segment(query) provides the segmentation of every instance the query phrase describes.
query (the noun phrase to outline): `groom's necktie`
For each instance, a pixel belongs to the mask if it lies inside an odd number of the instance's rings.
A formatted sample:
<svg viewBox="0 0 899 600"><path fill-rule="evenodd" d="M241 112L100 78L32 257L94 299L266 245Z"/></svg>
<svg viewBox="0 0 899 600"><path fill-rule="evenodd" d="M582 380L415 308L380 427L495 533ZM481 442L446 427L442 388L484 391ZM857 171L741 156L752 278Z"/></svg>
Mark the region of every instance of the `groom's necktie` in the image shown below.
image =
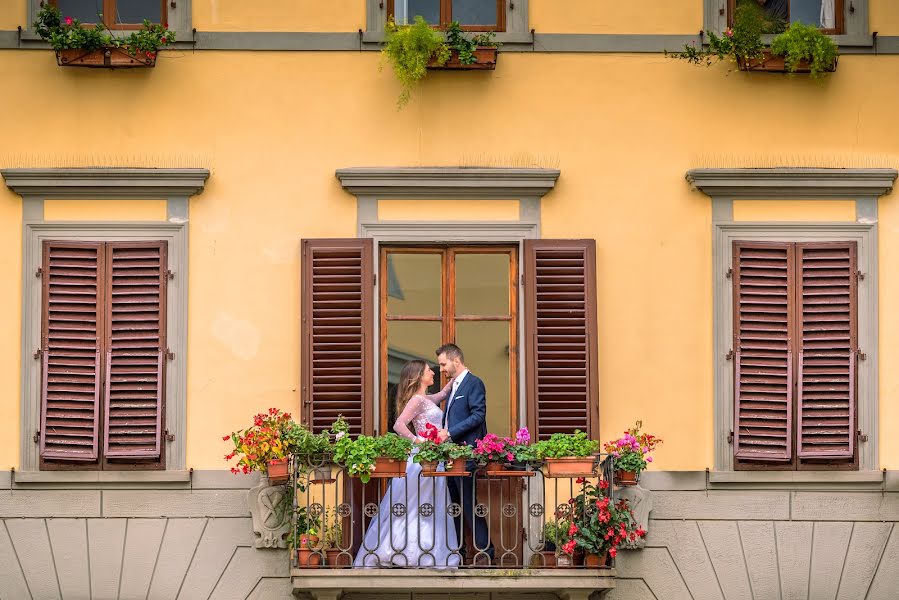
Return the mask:
<svg viewBox="0 0 899 600"><path fill-rule="evenodd" d="M449 397L449 399L447 402L446 410L444 411L442 427L445 428L447 427L448 417L450 407L455 396L460 383L458 380L454 380Z"/></svg>

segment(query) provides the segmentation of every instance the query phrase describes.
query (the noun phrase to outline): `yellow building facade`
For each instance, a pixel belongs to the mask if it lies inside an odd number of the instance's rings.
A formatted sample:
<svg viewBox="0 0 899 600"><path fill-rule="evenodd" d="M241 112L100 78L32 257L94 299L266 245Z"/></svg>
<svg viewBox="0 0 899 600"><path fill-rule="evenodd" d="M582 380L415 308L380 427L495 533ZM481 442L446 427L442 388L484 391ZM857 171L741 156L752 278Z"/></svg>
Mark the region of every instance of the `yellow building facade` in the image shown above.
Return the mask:
<svg viewBox="0 0 899 600"><path fill-rule="evenodd" d="M598 439L611 440L636 421L665 440L643 480L654 505L646 547L620 554L613 598L765 597L772 588L792 597L892 597L899 546L896 519L899 411L892 400L899 376L890 366L899 349L896 318L899 210L891 193L899 160L899 127L894 116L899 90L899 9L886 0L855 0L864 32L843 37L837 71L824 78L738 71L730 62L700 68L665 56L695 39L722 2L689 0L625 3L536 0L505 2L508 28L494 72L430 72L401 111L395 107L400 87L379 52L386 9L366 0L242 2L235 0L179 0L179 41L150 70L63 69L29 30L35 7L27 0L0 5L0 73L3 77L0 218L0 411L1 514L8 528L0 533L0 585L12 598L127 597L285 597L306 591L291 579L285 552L255 549L245 495L255 480L227 473L225 435L272 406L303 415L303 239L374 238L379 245L513 247L513 282L526 275L523 239L591 240L595 247L595 405ZM40 406L40 289L38 248L57 234L80 241L160 236L170 239L169 359L167 417L167 467L137 476L43 470L38 454L34 411ZM782 241L842 240L858 248L858 310L857 431L852 469L744 470L733 466L733 400L731 252L738 239ZM530 423L525 350L525 290L509 298L520 316L507 346L482 353L512 414L490 417L496 428ZM378 380L371 382L372 426L381 430L385 373L377 340L369 340ZM428 268L398 261L395 276L409 290ZM415 356L424 328L393 337L396 348ZM485 263L479 292L507 268ZM353 169L376 169L385 184L367 181ZM459 183L474 169L492 183ZM382 270L373 294L390 295ZM154 575L153 564L179 582L177 586ZM486 584L480 592L512 598Z"/></svg>

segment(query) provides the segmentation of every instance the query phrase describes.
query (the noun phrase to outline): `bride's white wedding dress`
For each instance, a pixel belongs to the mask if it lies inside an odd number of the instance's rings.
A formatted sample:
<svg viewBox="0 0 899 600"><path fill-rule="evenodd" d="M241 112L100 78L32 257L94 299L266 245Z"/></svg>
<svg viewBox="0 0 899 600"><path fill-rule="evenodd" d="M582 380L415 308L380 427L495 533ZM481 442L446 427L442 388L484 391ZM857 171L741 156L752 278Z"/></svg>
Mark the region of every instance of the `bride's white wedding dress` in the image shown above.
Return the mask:
<svg viewBox="0 0 899 600"><path fill-rule="evenodd" d="M452 518L447 512L450 500L445 477L421 477L421 466L409 457L405 478L392 478L378 508L378 513L372 518L354 562L357 567L399 566L420 567L455 567L461 564L456 532ZM411 440L416 438L409 431L410 422L417 433L422 434L429 423L440 429L444 412L436 405L447 397L450 389L448 384L440 393L426 396L413 396L397 419L396 432Z"/></svg>

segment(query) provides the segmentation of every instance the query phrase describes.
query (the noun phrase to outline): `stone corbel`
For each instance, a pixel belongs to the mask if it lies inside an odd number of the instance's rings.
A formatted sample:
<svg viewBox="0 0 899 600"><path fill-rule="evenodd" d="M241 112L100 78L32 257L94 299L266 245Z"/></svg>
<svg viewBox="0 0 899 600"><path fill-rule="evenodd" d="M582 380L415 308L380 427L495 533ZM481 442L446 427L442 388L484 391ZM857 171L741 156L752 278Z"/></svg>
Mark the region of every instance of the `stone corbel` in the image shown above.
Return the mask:
<svg viewBox="0 0 899 600"><path fill-rule="evenodd" d="M290 503L285 486L280 485L276 486L270 485L268 477L262 476L258 485L250 490L248 494L248 503L255 536L255 548L283 549L288 547L285 538L290 529Z"/></svg>
<svg viewBox="0 0 899 600"><path fill-rule="evenodd" d="M619 488L616 493L617 497L627 499L634 516L637 525L649 533L649 516L653 506L652 493L638 484L634 486L624 486ZM621 547L625 549L642 549L645 545L645 537L637 539L635 542L626 541Z"/></svg>

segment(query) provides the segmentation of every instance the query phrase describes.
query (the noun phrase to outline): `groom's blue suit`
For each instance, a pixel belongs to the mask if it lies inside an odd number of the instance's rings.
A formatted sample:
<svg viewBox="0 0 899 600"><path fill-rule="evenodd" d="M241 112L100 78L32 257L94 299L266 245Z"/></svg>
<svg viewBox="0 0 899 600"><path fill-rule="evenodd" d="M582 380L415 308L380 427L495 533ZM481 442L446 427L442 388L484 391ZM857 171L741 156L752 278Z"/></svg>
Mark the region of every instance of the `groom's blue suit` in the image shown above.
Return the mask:
<svg viewBox="0 0 899 600"><path fill-rule="evenodd" d="M477 440L482 438L487 434L486 419L486 389L483 381L468 371L455 392L448 400L443 420L443 424L453 442L475 447ZM469 477L450 477L447 482L452 501L461 505L463 514L455 519L457 538L461 542L464 538L462 530L462 516L467 524L466 530L473 525L475 550L493 557L493 547L490 542L487 524L484 518L475 515L474 506L476 502L474 473L477 467L473 460L468 462L467 470L473 474Z"/></svg>

